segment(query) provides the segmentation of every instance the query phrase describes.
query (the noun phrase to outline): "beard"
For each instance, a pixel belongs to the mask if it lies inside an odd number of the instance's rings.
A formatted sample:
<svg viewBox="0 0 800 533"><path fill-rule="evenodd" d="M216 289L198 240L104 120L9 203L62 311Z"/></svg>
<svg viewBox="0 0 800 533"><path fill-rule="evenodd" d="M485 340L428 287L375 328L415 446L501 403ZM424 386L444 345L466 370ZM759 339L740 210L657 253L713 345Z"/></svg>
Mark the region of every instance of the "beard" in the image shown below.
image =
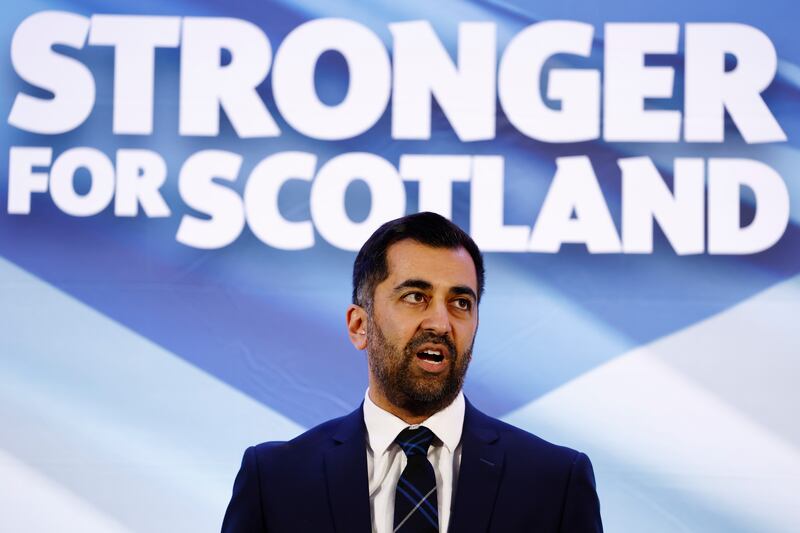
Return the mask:
<svg viewBox="0 0 800 533"><path fill-rule="evenodd" d="M427 417L450 405L461 390L472 355L472 344L462 353L457 353L453 340L447 335L437 335L428 331L420 331L401 349L387 340L378 324L371 319L367 322L368 358L371 372L388 400L391 404L415 416ZM439 374L429 374L420 369L415 363L420 346L430 342L442 344L448 348L447 370Z"/></svg>

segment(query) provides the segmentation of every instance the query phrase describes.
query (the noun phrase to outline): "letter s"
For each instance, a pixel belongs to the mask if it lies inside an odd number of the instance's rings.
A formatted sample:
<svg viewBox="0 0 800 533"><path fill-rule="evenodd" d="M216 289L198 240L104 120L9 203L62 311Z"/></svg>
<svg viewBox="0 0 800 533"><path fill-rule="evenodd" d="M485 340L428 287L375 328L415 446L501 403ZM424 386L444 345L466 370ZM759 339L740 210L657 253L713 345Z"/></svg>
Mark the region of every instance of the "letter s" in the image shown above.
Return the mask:
<svg viewBox="0 0 800 533"><path fill-rule="evenodd" d="M83 48L89 31L90 22L88 18L71 13L55 11L43 11L30 16L19 25L12 38L11 51L12 64L16 72L22 79L35 86L53 93L54 98L40 98L20 92L16 96L8 118L8 124L33 133L44 134L60 134L73 130L82 124L90 114L95 102L95 84L91 71L76 59L59 54L51 48L55 45L64 45L79 49Z"/></svg>

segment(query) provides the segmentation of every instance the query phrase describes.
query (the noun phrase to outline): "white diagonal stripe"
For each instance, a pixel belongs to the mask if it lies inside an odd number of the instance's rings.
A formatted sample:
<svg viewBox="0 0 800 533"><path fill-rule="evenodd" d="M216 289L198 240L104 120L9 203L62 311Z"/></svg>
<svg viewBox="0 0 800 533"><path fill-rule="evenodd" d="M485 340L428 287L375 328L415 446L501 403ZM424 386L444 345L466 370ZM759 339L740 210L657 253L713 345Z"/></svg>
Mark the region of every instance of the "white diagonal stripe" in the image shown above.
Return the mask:
<svg viewBox="0 0 800 533"><path fill-rule="evenodd" d="M394 529L393 533L396 533L402 526L414 513L424 502L436 489L435 485L416 505L403 519Z"/></svg>
<svg viewBox="0 0 800 533"><path fill-rule="evenodd" d="M63 517L61 531L160 531L202 533L218 532L244 448L262 440L283 440L299 434L303 428L131 330L0 258L0 324L5 335L0 335L0 517L0 531L55 532L51 518ZM41 501L51 515L41 515ZM113 493L103 488L114 485Z"/></svg>
<svg viewBox="0 0 800 533"><path fill-rule="evenodd" d="M800 312L800 274L735 306L685 329L635 349L604 364L506 416L503 420L533 431L541 437L586 451L594 464L604 523L608 531L756 531L763 533L798 531L800 512L800 433L790 421L798 399L796 383L800 362L797 353L800 337L796 322Z"/></svg>

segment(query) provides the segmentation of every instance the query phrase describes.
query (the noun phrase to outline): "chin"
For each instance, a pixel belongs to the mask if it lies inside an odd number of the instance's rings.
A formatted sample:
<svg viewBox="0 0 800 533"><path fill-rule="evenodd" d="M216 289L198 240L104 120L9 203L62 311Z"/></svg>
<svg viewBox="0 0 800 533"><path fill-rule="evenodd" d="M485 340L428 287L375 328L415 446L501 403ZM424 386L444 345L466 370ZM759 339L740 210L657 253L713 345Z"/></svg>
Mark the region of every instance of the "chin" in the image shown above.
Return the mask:
<svg viewBox="0 0 800 533"><path fill-rule="evenodd" d="M435 388L425 388L417 387L403 394L404 400L402 403L404 409L416 415L430 415L448 406L453 401L460 391L460 387L453 391L443 385Z"/></svg>

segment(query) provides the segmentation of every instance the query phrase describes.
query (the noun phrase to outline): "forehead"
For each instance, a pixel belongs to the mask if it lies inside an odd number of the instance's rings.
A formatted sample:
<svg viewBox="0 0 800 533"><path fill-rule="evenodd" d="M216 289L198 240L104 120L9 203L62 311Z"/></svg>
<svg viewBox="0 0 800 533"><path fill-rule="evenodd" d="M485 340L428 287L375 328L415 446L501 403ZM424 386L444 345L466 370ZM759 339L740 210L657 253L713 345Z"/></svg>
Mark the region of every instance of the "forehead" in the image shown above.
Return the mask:
<svg viewBox="0 0 800 533"><path fill-rule="evenodd" d="M427 281L435 286L442 285L447 287L460 286L467 286L477 293L477 276L474 263L467 250L461 247L451 249L434 247L429 246L410 239L406 239L391 245L387 251L387 265L389 274L386 281L391 283L408 279L419 279Z"/></svg>

